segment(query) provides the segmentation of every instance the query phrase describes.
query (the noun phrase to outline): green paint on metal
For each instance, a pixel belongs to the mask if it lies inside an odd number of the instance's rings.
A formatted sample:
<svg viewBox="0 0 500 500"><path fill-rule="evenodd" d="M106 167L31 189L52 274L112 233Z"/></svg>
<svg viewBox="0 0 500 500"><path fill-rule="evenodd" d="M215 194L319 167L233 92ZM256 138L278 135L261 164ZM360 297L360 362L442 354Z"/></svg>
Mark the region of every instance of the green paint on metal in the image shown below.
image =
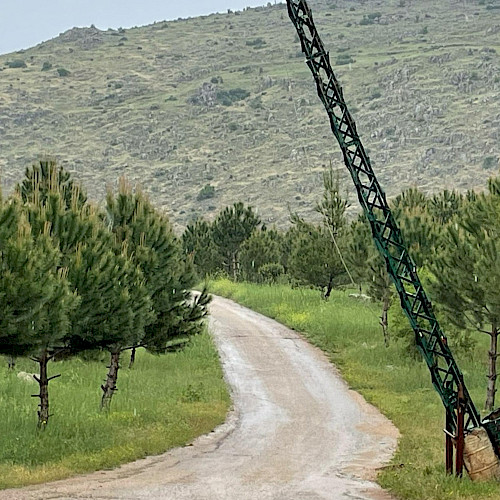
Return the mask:
<svg viewBox="0 0 500 500"><path fill-rule="evenodd" d="M297 31L306 60L315 80L318 94L327 112L332 130L341 148L345 164L351 175L355 185L360 203L369 222L376 245L384 259L389 273L394 283L400 298L401 306L414 331L417 345L430 371L432 382L442 400L455 432L457 424L458 387L462 384L464 391L465 429L481 426L480 414L473 403L463 381L463 376L448 346L448 342L435 316L431 303L426 294L417 273L416 266L409 254L400 230L391 212L384 192L380 186L371 165L370 160L357 133L356 126L344 100L342 88L336 78L330 63L329 55L326 51L315 26L311 12L305 0L287 0L288 13ZM500 443L500 426L495 427L490 423L490 437L495 444Z"/></svg>

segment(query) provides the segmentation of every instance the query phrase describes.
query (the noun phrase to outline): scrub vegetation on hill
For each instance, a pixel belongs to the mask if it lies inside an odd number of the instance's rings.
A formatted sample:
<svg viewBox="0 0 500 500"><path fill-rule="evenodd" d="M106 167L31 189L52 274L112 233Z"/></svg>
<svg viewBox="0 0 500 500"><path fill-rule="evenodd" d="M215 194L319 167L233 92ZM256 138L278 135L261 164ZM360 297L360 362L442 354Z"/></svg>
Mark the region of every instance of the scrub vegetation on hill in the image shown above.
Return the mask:
<svg viewBox="0 0 500 500"><path fill-rule="evenodd" d="M169 209L173 222L184 227L201 213L212 220L220 209L238 200L257 207L265 223L288 224L288 207L304 215L312 215L325 164L342 161L286 11L284 3L269 6L126 29L102 31L94 27L70 29L58 37L21 52L0 56L0 138L2 181L9 189L40 152L57 156L65 167L87 186L92 199L102 199L106 184L125 174L132 182L140 181L155 203ZM414 184L427 193L448 189L484 188L486 178L498 168L500 123L497 104L499 95L500 12L496 0L418 0L362 1L310 0L318 26L380 180L391 198ZM214 196L197 196L208 183L214 187Z"/></svg>

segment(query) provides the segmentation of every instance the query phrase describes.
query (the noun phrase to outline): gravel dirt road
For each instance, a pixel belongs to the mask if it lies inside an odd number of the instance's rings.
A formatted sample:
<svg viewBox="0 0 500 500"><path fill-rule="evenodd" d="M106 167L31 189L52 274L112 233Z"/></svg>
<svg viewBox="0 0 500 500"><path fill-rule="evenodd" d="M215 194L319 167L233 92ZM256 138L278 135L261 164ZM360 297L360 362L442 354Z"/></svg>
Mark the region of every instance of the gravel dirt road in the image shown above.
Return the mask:
<svg viewBox="0 0 500 500"><path fill-rule="evenodd" d="M215 297L211 307L211 328L218 346L228 382L232 389L234 408L225 424L188 446L129 464L114 470L100 472L39 486L0 492L0 500L81 499L261 500L372 499L379 500L392 498L372 481L378 468L389 460L396 446L398 431L390 422L356 393L350 390L321 351L309 345L295 332L267 318L225 299Z"/></svg>

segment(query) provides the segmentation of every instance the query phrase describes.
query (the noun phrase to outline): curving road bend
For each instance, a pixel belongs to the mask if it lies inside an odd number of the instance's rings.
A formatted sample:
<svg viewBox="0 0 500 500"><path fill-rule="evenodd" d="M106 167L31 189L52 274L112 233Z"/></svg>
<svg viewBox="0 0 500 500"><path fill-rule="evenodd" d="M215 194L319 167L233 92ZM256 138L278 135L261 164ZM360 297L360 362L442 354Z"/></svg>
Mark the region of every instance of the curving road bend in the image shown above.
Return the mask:
<svg viewBox="0 0 500 500"><path fill-rule="evenodd" d="M62 481L16 490L0 491L0 500L79 499L262 500L370 499L381 500L392 498L372 481L377 469L390 459L397 443L398 431L388 420L346 385L321 351L311 346L296 333L274 321L225 299L213 297L210 326L219 349L227 380L232 388L234 408L225 424L208 435L200 437L188 446L126 465L114 470L99 472Z"/></svg>

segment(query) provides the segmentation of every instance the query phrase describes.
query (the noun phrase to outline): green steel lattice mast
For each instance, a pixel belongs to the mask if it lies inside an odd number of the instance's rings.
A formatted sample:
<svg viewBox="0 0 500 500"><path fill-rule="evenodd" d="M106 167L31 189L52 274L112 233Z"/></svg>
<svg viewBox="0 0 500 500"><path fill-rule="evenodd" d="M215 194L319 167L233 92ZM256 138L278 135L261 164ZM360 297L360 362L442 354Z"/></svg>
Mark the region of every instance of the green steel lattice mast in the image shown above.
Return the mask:
<svg viewBox="0 0 500 500"><path fill-rule="evenodd" d="M401 306L415 333L416 343L424 358L430 371L432 382L444 405L454 431L457 426L457 408L460 385L463 389L463 408L465 420L465 429L481 426L480 414L475 407L463 382L463 376L448 346L446 338L434 314L432 306L418 277L416 267L408 252L400 230L391 212L384 192L380 186L374 173L370 161L357 132L355 123L346 106L342 90L331 67L329 56L324 47L315 26L310 9L305 0L287 0L288 13L297 31L307 63L315 79L318 94L328 114L332 130L341 148L345 164L353 179L361 206L370 224L373 237L377 247L384 258L388 272L394 283L400 298Z"/></svg>

